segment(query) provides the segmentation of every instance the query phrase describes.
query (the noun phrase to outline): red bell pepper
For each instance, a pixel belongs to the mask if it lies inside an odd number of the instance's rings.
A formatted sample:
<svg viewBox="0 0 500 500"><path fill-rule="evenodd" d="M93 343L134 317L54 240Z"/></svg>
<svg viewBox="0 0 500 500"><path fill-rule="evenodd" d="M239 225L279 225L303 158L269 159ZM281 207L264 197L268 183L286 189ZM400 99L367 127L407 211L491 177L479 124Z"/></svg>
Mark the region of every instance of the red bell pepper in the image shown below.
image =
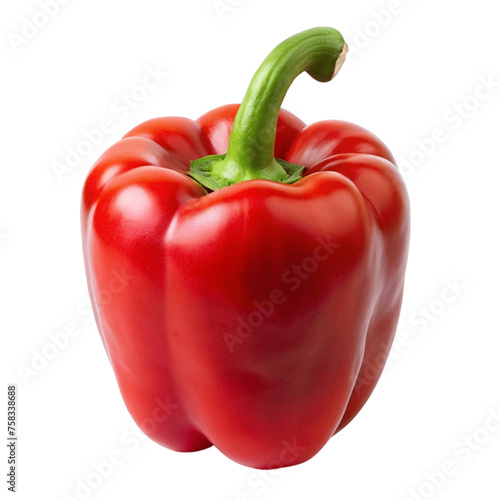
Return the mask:
<svg viewBox="0 0 500 500"><path fill-rule="evenodd" d="M347 122L327 120L306 126L299 118L280 108L287 89L299 73L306 71L319 82L334 78L348 51L341 34L330 28L314 28L287 39L272 51L255 74L242 104L216 108L195 121L178 117L152 119L136 127L98 159L84 185L82 205L83 244L89 290L98 327L128 410L141 429L156 442L174 450L195 451L214 445L234 461L256 468L276 468L300 463L314 456L336 432L352 420L373 391L391 347L400 311L409 237L409 209L407 192L389 149L370 132Z"/></svg>

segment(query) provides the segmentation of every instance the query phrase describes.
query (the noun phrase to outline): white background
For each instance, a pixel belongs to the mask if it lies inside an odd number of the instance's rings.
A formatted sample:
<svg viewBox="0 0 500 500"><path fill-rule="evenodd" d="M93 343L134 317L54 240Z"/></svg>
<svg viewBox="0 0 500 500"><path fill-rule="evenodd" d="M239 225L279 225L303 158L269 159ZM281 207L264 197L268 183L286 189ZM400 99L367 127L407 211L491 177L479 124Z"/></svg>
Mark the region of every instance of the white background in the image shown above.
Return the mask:
<svg viewBox="0 0 500 500"><path fill-rule="evenodd" d="M1 404L6 433L7 383L18 386L18 495L21 499L117 498L245 500L322 498L390 500L500 498L500 376L498 195L500 122L499 14L492 0L468 2L419 0L306 1L226 0L169 1L67 0L65 4L48 1L52 17L44 16L40 0L3 2L0 25L2 73L0 84L1 135L0 231L2 375ZM283 105L307 122L335 118L353 121L373 131L393 150L407 183L412 207L412 236L405 297L393 355L371 399L355 420L306 464L273 472L261 472L233 463L214 448L196 453L178 454L142 438L125 408L89 310L80 245L79 202L85 175L100 154L136 124L154 116L179 115L195 118L218 105L240 101L255 69L275 45L294 33L320 24L339 28L352 50L335 81L321 85L304 74L296 80ZM76 148L104 117L114 126L69 172L56 176L53 164L64 163L68 148ZM167 73L155 89L142 94L138 89L149 67ZM142 100L123 107L123 95L133 92ZM95 470L114 457L113 470ZM61 348L53 347L55 338L66 339ZM7 447L0 457L7 469ZM2 479L2 497L8 486Z"/></svg>

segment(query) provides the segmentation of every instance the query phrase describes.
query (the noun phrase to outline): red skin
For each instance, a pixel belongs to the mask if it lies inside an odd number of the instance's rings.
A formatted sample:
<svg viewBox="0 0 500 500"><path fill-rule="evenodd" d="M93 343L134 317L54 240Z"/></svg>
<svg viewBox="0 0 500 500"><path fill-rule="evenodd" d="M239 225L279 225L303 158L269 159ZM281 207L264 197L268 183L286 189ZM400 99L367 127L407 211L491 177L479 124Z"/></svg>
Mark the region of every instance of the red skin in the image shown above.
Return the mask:
<svg viewBox="0 0 500 500"><path fill-rule="evenodd" d="M142 123L102 155L89 174L83 191L82 208L83 245L89 288L99 330L128 410L141 429L154 441L177 451L195 451L213 444L227 456L244 465L264 469L295 465L315 456L333 434L349 423L368 399L378 380L393 341L401 303L409 234L409 208L406 190L391 153L374 135L355 125L338 121L320 122L307 126L291 113L281 110L278 123L275 156L306 167L304 178L292 185L262 180L244 181L209 194L186 174L191 160L225 152L238 105L228 105L211 111L196 121L183 118L159 118Z"/></svg>

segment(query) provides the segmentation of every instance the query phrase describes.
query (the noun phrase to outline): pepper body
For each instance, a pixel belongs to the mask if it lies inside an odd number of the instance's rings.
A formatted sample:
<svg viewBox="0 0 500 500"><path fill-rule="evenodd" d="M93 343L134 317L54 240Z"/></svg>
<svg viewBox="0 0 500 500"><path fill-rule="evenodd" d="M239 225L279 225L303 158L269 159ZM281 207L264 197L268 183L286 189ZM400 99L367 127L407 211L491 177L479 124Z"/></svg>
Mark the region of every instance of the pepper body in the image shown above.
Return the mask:
<svg viewBox="0 0 500 500"><path fill-rule="evenodd" d="M228 105L211 111L196 121L177 117L152 119L138 126L102 155L89 174L83 190L82 207L83 248L90 293L97 324L127 408L139 427L155 442L177 451L195 451L214 445L227 456L244 465L265 469L294 465L315 456L333 434L350 422L372 393L387 358L396 329L401 304L409 235L409 209L407 193L390 152L373 134L348 122L326 121L306 126L300 119L283 109L279 110L272 144L275 157L305 168L299 181L289 184L259 178L238 182L210 192L187 175L193 160L227 153L238 105Z"/></svg>

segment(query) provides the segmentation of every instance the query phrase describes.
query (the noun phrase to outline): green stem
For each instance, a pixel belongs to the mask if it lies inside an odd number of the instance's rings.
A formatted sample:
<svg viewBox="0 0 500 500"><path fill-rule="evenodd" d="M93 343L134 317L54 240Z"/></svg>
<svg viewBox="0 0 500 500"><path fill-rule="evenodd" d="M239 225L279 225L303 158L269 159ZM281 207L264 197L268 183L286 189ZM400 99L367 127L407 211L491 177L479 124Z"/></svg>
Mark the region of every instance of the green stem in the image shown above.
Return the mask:
<svg viewBox="0 0 500 500"><path fill-rule="evenodd" d="M299 179L302 168L274 159L274 151L278 114L287 90L298 75L306 71L316 80L322 82L330 81L337 73L345 58L347 47L340 33L332 28L313 28L297 34L280 43L267 57L254 75L234 121L226 155L220 155L203 158L192 163L190 175L211 189L222 187L246 180L255 179L264 179L282 182L293 182ZM210 177L209 182L213 187L206 183L206 176Z"/></svg>

